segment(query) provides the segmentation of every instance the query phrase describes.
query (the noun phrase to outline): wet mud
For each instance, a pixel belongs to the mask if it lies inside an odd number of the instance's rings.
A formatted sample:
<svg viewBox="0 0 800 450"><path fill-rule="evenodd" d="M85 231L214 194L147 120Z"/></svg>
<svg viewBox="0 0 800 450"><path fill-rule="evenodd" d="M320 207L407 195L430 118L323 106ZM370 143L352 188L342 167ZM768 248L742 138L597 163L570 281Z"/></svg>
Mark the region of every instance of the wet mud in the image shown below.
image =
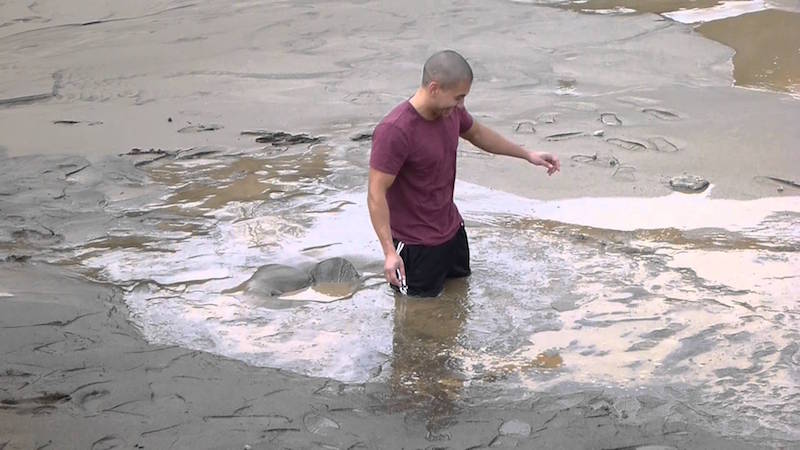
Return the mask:
<svg viewBox="0 0 800 450"><path fill-rule="evenodd" d="M522 2L485 5L318 3L195 4L161 0L121 5L0 4L6 18L0 25L0 136L0 448L314 448L323 445L340 448L613 448L791 448L800 440L797 281L800 216L793 151L799 139L793 96L729 87L744 77L732 51L677 22L624 10L618 6L667 14L681 7L709 8L718 2L590 2L574 5L582 14ZM473 257L473 276L450 283L438 299L396 297L382 278L381 253L365 211L367 160L374 123L417 85L419 63L431 50L431 42L457 42L476 70L468 105L473 116L530 149L551 151L562 157L562 173L553 178L462 144L455 199L465 219ZM709 36L720 28L775 24L792 8L718 19L697 28ZM781 44L773 75L763 71L764 87L779 92L792 76L792 57ZM703 177L702 192L672 192L673 187L696 186L687 174Z"/></svg>

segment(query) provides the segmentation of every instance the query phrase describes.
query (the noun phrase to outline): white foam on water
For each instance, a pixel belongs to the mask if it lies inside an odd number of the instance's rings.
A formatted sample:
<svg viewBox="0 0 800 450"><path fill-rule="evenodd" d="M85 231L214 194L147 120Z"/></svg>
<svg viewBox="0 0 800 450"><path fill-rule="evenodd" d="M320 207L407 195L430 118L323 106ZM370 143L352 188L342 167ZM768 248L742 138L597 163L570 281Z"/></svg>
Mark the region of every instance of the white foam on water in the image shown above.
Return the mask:
<svg viewBox="0 0 800 450"><path fill-rule="evenodd" d="M636 13L636 10L634 9L623 7L615 7L617 8L605 9L582 9L581 11L585 13L589 13L603 15L627 14Z"/></svg>
<svg viewBox="0 0 800 450"><path fill-rule="evenodd" d="M456 189L456 203L464 206L463 211L468 214L477 212L520 215L532 218L552 220L572 224L615 230L626 231L641 229L674 228L684 230L703 228L723 228L733 232L756 226L771 214L781 211L800 212L800 196L774 197L751 200L731 200L710 198L712 187L700 194L687 194L675 192L665 196L652 198L636 197L619 197L609 198L591 197L552 201L541 201L504 193L500 202L493 194L492 190L465 182L458 182Z"/></svg>
<svg viewBox="0 0 800 450"><path fill-rule="evenodd" d="M739 16L768 9L769 5L763 0L756 0L746 1L737 0L733 1L725 1L718 5L708 8L695 8L663 13L664 16L681 23L692 24L712 21Z"/></svg>

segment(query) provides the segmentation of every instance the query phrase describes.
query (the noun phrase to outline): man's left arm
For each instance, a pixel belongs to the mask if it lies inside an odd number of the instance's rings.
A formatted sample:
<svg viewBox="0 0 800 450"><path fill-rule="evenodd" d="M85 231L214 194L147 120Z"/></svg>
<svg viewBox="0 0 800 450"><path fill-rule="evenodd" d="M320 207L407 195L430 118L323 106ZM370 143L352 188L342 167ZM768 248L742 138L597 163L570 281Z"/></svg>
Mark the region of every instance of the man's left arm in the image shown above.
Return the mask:
<svg viewBox="0 0 800 450"><path fill-rule="evenodd" d="M546 152L540 152L530 151L508 140L495 131L475 121L470 129L460 135L477 147L490 153L509 156L523 159L535 165L541 166L547 169L548 176L560 170L560 162L557 156Z"/></svg>

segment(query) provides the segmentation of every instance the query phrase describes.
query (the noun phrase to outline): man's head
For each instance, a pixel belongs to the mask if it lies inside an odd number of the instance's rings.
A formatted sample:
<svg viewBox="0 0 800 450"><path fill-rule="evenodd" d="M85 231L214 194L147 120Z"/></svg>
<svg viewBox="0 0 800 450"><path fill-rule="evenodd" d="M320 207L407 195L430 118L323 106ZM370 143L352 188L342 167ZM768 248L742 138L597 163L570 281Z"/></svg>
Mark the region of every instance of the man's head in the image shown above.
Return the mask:
<svg viewBox="0 0 800 450"><path fill-rule="evenodd" d="M469 92L473 78L472 69L466 60L457 52L450 50L445 50L436 53L429 58L424 65L422 77L422 88L426 93L430 107L437 116L448 116L455 107L463 106L464 99Z"/></svg>

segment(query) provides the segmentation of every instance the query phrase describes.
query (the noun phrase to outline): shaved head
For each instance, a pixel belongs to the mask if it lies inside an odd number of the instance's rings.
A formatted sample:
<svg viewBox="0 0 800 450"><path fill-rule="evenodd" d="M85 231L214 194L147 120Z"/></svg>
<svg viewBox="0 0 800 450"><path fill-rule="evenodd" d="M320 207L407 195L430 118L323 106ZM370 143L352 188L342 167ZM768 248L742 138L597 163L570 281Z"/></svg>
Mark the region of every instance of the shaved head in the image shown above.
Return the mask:
<svg viewBox="0 0 800 450"><path fill-rule="evenodd" d="M436 53L429 58L424 65L422 79L422 87L428 86L431 82L435 81L444 88L449 88L463 82L471 83L473 79L473 73L471 68L467 61L457 52L450 50L445 50Z"/></svg>

